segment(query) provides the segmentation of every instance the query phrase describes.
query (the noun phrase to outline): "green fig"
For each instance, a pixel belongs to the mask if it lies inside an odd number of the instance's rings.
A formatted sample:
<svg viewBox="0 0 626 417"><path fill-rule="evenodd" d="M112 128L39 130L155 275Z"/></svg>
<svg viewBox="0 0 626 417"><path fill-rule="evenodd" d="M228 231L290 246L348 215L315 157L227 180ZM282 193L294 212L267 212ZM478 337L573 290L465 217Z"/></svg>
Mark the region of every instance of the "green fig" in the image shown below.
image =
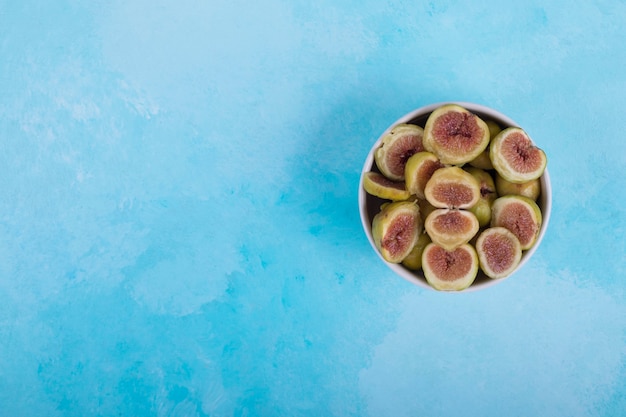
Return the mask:
<svg viewBox="0 0 626 417"><path fill-rule="evenodd" d="M513 233L518 239L521 245L522 250L526 250L531 248L537 240L540 230L542 222L542 214L540 209L534 201L526 197L517 195L509 195L497 198L492 206L492 214L491 227L499 226L504 227Z"/></svg>
<svg viewBox="0 0 626 417"><path fill-rule="evenodd" d="M449 250L434 243L429 243L424 250L422 258L422 266L425 278L430 285L437 290L444 291L460 291L469 287L474 281L477 275L479 267L479 263L477 254L474 248L467 243L459 246L453 250Z"/></svg>
<svg viewBox="0 0 626 417"><path fill-rule="evenodd" d="M416 153L424 150L423 143L423 128L412 124L400 124L393 127L382 139L381 144L374 154L374 158L377 166L383 175L392 180L397 181L405 181L404 173L406 163L410 157Z"/></svg>
<svg viewBox="0 0 626 417"><path fill-rule="evenodd" d="M481 233L476 242L476 249L479 260L480 267L487 276L493 279L497 279L505 277L509 275L516 269L520 262L522 254L521 244L515 235L507 229L503 227L493 227L487 229Z"/></svg>
<svg viewBox="0 0 626 417"><path fill-rule="evenodd" d="M427 233L422 233L419 237L415 245L409 254L402 260L402 265L409 269L413 270L417 270L421 269L422 265L422 257L423 251L427 244L428 244L432 241Z"/></svg>
<svg viewBox="0 0 626 417"><path fill-rule="evenodd" d="M478 232L479 228L478 220L474 214L468 210L448 209L437 209L430 214L425 220L424 227L433 242L446 249L451 250L462 244L466 243Z"/></svg>
<svg viewBox="0 0 626 417"><path fill-rule="evenodd" d="M426 199L434 206L440 208L458 208L462 209L472 207L480 199L480 184L471 174L456 166L446 167L436 170L426 184L424 192Z"/></svg>
<svg viewBox="0 0 626 417"><path fill-rule="evenodd" d="M444 167L434 154L425 151L423 152L419 152L411 156L407 162L405 168L405 175L406 187L409 193L415 195L419 198L423 199L425 198L424 191L426 184L432 176L435 171Z"/></svg>
<svg viewBox="0 0 626 417"><path fill-rule="evenodd" d="M476 115L461 106L454 104L445 104L434 110L427 119L424 129L423 145L426 150L435 154L443 164L461 165L474 159L485 150L489 143L490 137L489 129L486 123Z"/></svg>
<svg viewBox="0 0 626 417"><path fill-rule="evenodd" d="M486 226L490 223L491 217L491 206L497 197L496 188L493 178L487 171L469 166L471 167L463 167L469 173L479 182L480 190L480 198L476 204L468 209L475 214L479 222L481 228Z"/></svg>
<svg viewBox="0 0 626 417"><path fill-rule="evenodd" d="M530 180L530 181L518 184L510 182L506 180L498 174L496 172L495 181L496 189L499 196L510 195L521 195L529 198L536 202L541 192L541 185L539 179Z"/></svg>
<svg viewBox="0 0 626 417"><path fill-rule="evenodd" d="M410 197L410 193L407 191L405 183L390 180L381 174L374 172L366 172L363 177L363 186L366 192L377 197L394 201L401 201L406 200Z"/></svg>
<svg viewBox="0 0 626 417"><path fill-rule="evenodd" d="M546 155L544 151L536 146L526 132L520 128L514 127L509 127L500 132L491 142L490 147L490 158L495 169L503 178L510 182L517 183L523 183L537 179L542 175L546 167L547 161Z"/></svg>
<svg viewBox="0 0 626 417"><path fill-rule="evenodd" d="M402 201L387 204L379 213L375 215L372 224L372 236L376 247L383 258L390 263L400 263L410 252L415 245L423 229L423 223L419 211L418 205L414 202Z"/></svg>

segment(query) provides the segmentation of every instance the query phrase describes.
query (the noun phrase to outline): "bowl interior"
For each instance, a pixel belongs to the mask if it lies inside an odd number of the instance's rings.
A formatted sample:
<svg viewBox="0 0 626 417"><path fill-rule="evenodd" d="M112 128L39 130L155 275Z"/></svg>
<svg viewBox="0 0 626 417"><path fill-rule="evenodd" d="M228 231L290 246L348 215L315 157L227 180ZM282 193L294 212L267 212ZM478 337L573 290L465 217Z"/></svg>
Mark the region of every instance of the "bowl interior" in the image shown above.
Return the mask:
<svg viewBox="0 0 626 417"><path fill-rule="evenodd" d="M397 274L408 281L419 286L434 290L427 282L421 271L412 271L399 264L390 263L384 260L375 246L371 229L372 221L375 215L379 212L381 204L387 201L365 193L363 186L363 176L366 172L373 171L379 172L374 161L374 152L380 146L383 136L396 125L402 123L414 124L423 127L430 113L443 104L453 103L461 106L476 114L484 120L492 120L496 122L503 128L513 126L519 126L515 121L495 110L478 104L463 102L443 102L425 106L415 110L400 118L383 132L372 147L364 163L359 186L359 206L361 219L364 230L372 247L382 261ZM489 287L513 276L530 258L540 245L548 225L551 211L551 202L552 192L548 170L546 169L540 179L541 187L541 193L537 201L542 213L543 219L539 235L535 244L531 249L523 252L520 263L514 272L507 277L495 280L489 278L480 270L472 286L460 292L474 291Z"/></svg>

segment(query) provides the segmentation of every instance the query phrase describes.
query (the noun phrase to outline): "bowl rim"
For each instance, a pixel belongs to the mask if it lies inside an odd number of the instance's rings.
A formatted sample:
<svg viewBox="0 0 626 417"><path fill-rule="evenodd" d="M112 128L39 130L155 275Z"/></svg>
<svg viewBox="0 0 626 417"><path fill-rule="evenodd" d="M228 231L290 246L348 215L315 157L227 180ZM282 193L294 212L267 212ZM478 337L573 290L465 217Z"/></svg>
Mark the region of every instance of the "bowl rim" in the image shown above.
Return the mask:
<svg viewBox="0 0 626 417"><path fill-rule="evenodd" d="M403 279L420 287L435 291L457 293L472 292L488 288L504 281L517 274L520 269L529 261L539 247L546 233L550 219L552 206L552 187L547 166L540 179L542 189L538 204L542 209L542 224L536 241L532 248L523 252L521 261L513 272L504 278L494 279L487 278L478 283L474 283L464 290L458 291L440 291L433 288L419 272L410 270L399 264L394 264L385 260L376 247L371 231L371 224L367 211L367 194L363 187L364 175L372 169L374 162L374 152L380 145L384 136L396 125L410 122L431 113L437 108L446 104L456 104L474 113L478 113L480 117L487 116L498 121L502 125L508 127L522 127L512 119L499 111L481 104L463 101L445 101L426 105L413 110L399 118L386 129L378 138L371 147L363 165L359 182L358 200L361 223L367 238L373 250L384 264Z"/></svg>

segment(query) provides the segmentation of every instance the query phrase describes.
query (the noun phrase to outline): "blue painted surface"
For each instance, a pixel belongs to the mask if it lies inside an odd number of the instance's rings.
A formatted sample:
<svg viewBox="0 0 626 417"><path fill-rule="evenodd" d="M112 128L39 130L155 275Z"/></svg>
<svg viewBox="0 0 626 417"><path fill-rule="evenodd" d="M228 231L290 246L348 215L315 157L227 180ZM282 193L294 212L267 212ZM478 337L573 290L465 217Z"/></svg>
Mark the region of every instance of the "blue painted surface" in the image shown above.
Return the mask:
<svg viewBox="0 0 626 417"><path fill-rule="evenodd" d="M0 408L5 416L26 416L618 416L626 409L626 150L624 114L626 107L626 6L623 1L525 2L524 6L503 6L501 2L301 1L38 1L0 1ZM539 251L517 276L487 290L458 296L422 290L393 275L377 258L361 230L356 201L360 169L371 144L392 121L418 106L448 100L471 101L494 107L518 121L548 153L554 195L551 225Z"/></svg>

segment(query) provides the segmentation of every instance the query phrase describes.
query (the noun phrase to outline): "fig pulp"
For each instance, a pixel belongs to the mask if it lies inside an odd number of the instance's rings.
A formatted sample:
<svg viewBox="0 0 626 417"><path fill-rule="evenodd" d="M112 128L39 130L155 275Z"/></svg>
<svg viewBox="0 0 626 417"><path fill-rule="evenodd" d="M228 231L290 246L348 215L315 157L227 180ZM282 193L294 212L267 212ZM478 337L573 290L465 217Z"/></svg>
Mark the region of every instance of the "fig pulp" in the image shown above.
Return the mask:
<svg viewBox="0 0 626 417"><path fill-rule="evenodd" d="M426 122L424 129L423 145L426 150L435 154L443 164L460 165L473 160L483 152L489 144L490 137L488 125L477 116L461 106L453 104L448 104L440 107L431 113Z"/></svg>
<svg viewBox="0 0 626 417"><path fill-rule="evenodd" d="M480 195L480 184L471 174L456 166L437 169L432 175L426 184L424 192L426 199L434 206L440 208L469 208L478 202Z"/></svg>
<svg viewBox="0 0 626 417"><path fill-rule="evenodd" d="M481 233L476 242L476 249L479 260L480 267L487 276L493 279L503 278L511 274L515 269L521 260L522 252L520 242L514 234L504 227L493 227L487 229Z"/></svg>
<svg viewBox="0 0 626 417"><path fill-rule="evenodd" d="M374 152L374 158L377 166L383 175L392 180L399 181L404 181L405 167L406 163L411 156L424 150L423 143L423 129L418 126L410 124L399 124L391 129L382 139L381 146Z"/></svg>
<svg viewBox="0 0 626 417"><path fill-rule="evenodd" d="M453 250L448 250L434 243L430 243L425 247L422 257L422 266L426 280L434 288L441 291L459 291L467 288L473 283L477 275L479 263L475 249L470 244L464 244Z"/></svg>
<svg viewBox="0 0 626 417"><path fill-rule="evenodd" d="M387 261L391 263L399 263L408 255L415 245L423 229L423 223L419 212L419 208L416 203L407 201L390 203L384 206L381 210L374 218L372 224L372 235L374 242L382 257Z"/></svg>
<svg viewBox="0 0 626 417"><path fill-rule="evenodd" d="M479 223L474 214L470 211L453 209L436 209L426 219L424 225L426 231L434 243L446 249L451 250L461 245L470 241L479 230Z"/></svg>
<svg viewBox="0 0 626 417"><path fill-rule="evenodd" d="M539 234L542 221L542 216L541 211L535 202L527 197L515 195L510 195L497 198L494 202L492 208L492 214L491 227L501 226L512 232L519 240L522 250L527 250L533 246Z"/></svg>
<svg viewBox="0 0 626 417"><path fill-rule="evenodd" d="M500 132L491 142L490 147L490 158L493 165L498 174L508 181L514 183L523 183L537 179L543 174L547 164L547 159L543 150L535 146L530 138L525 131L520 128L514 127L510 127Z"/></svg>

